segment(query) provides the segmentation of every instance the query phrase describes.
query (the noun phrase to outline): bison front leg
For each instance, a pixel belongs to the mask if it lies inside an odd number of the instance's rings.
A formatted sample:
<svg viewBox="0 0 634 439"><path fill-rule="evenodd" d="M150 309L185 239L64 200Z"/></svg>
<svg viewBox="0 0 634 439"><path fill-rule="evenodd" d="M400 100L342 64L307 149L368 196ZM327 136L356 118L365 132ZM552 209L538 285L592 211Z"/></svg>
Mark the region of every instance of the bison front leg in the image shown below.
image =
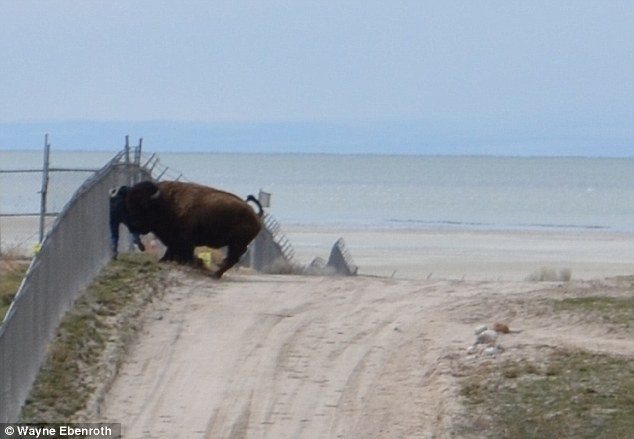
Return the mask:
<svg viewBox="0 0 634 439"><path fill-rule="evenodd" d="M214 272L212 276L217 279L220 279L224 273L236 264L240 260L241 256L245 253L247 249L247 245L230 245L227 251L227 255L219 265L218 269Z"/></svg>
<svg viewBox="0 0 634 439"><path fill-rule="evenodd" d="M194 246L186 243L179 243L177 244L172 244L167 246L166 251L161 260L163 262L167 262L172 261L176 262L180 264L188 264L193 263L194 259Z"/></svg>

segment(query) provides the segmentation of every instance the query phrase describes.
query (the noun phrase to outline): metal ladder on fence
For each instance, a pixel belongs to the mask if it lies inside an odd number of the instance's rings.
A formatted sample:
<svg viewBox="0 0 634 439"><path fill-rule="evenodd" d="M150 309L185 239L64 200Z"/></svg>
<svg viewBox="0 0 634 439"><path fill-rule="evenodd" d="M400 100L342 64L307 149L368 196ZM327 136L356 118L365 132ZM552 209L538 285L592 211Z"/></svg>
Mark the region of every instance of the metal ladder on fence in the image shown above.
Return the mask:
<svg viewBox="0 0 634 439"><path fill-rule="evenodd" d="M279 223L269 213L264 213L263 220L264 226L269 232L273 238L274 242L280 249L284 257L288 263L293 263L295 253L290 242L286 236L281 232L281 227Z"/></svg>

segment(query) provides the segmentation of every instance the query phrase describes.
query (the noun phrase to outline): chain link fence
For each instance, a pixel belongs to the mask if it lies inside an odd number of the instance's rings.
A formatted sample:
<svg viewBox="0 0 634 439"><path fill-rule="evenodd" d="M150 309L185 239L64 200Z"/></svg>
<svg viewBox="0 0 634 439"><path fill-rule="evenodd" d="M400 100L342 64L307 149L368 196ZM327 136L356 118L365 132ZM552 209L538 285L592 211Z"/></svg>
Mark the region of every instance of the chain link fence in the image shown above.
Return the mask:
<svg viewBox="0 0 634 439"><path fill-rule="evenodd" d="M129 185L151 177L150 171L141 166L139 161L131 161L127 153L121 153L82 184L52 223L49 231L31 262L20 288L0 327L0 423L15 421L35 379L49 343L62 317L83 289L109 261L112 255L109 243L109 213L108 192L111 187L125 184Z"/></svg>
<svg viewBox="0 0 634 439"><path fill-rule="evenodd" d="M112 154L100 153L74 153L57 151L51 155L49 142L46 138L43 158L41 152L31 151L2 152L0 168L0 256L31 257L37 249L39 244L77 188L100 169L104 163L112 159ZM123 150L117 156L118 163L133 163L142 168L157 179L183 179L182 174L163 165L155 154L147 155L142 153L142 138L137 146L130 147L128 137Z"/></svg>
<svg viewBox="0 0 634 439"><path fill-rule="evenodd" d="M32 166L39 161L39 153L31 152L3 152L2 168L0 172L0 255L7 254L14 256L30 256L37 244L42 241L44 235L75 190L88 178L96 172L98 168L82 167L54 167L50 161L50 146L47 135L45 141L43 162L40 168Z"/></svg>
<svg viewBox="0 0 634 439"><path fill-rule="evenodd" d="M41 242L12 304L0 327L0 423L15 422L40 368L48 346L64 314L87 285L111 259L108 190L118 185L132 185L143 180L186 180L180 173L161 164L156 155L145 156L141 152L141 143L131 150L126 141L126 148L99 170L83 169L48 169L48 175L43 175L40 169L41 182L39 210L37 200L32 203L34 212L24 214L24 200L18 199L0 204L0 220L9 222L14 221L12 235L17 237L17 245L23 249L28 244ZM281 232L279 224L266 212L263 232L258 236L245 259L248 265L263 271L311 272L293 261L292 245ZM328 264L312 274L356 274L356 269L341 239L336 244ZM37 184L30 180L31 186L14 183L18 194L37 192ZM0 178L21 173L35 174L34 170L16 170L0 174ZM130 236L123 226L122 242L131 247ZM0 233L7 234L7 223L3 223ZM12 206L19 206L22 211L11 212ZM70 198L72 187L78 188Z"/></svg>

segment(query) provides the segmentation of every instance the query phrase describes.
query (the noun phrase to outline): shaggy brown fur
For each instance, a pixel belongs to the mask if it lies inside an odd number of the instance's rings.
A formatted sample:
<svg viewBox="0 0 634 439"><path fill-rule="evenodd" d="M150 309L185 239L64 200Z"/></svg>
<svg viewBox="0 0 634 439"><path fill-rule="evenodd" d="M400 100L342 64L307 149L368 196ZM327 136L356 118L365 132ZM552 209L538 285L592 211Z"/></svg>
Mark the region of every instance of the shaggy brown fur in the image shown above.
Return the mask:
<svg viewBox="0 0 634 439"><path fill-rule="evenodd" d="M172 181L156 183L147 181L139 183L132 187L128 193L126 203L130 216L131 228L141 233L153 232L167 248L162 260L172 260L182 263L192 263L194 258L194 248L199 245L214 248L228 247L227 255L214 275L219 278L227 270L237 263L249 244L258 234L263 226L260 219L262 210L258 203L259 215L243 200L233 194L197 184ZM248 199L257 202L251 195Z"/></svg>

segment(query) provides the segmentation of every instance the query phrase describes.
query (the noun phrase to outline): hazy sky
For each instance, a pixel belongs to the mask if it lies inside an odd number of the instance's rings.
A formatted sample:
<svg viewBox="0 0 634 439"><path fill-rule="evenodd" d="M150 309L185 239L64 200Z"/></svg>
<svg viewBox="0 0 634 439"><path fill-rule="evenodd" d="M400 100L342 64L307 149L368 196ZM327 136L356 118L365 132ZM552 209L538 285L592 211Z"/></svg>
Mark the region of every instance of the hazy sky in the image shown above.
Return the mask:
<svg viewBox="0 0 634 439"><path fill-rule="evenodd" d="M98 0L58 0L54 1L0 0L0 123L31 122L89 121L258 122L311 122L346 123L404 122L429 128L434 132L455 132L465 143L474 142L474 152L503 151L506 143L517 148L560 148L563 153L595 153L601 148L612 148L611 155L634 155L634 1L588 0L503 1L293 0L286 1Z"/></svg>

